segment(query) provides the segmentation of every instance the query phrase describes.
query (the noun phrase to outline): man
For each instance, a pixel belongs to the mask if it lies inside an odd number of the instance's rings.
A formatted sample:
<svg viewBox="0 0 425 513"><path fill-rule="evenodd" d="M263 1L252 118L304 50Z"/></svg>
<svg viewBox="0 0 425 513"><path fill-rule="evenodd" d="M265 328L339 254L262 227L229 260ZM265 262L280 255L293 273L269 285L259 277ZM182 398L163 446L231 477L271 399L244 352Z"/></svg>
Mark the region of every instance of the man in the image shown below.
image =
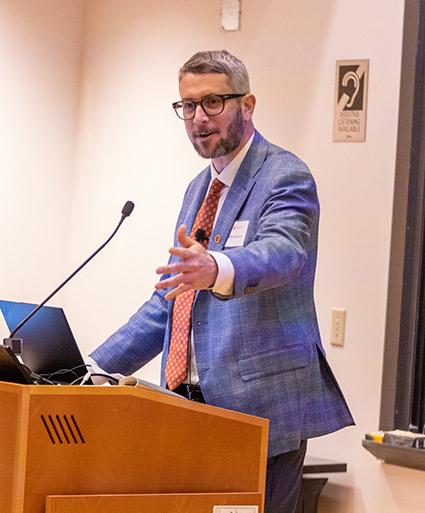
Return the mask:
<svg viewBox="0 0 425 513"><path fill-rule="evenodd" d="M202 157L211 159L211 164L189 184L177 222L175 241L168 264L157 268L161 278L153 295L130 320L91 355L96 363L107 372L132 373L162 351L161 384L189 398L270 419L269 456L267 471L266 513L293 513L300 488L307 439L332 432L354 422L326 360L320 340L313 298L313 288L316 260L319 208L314 181L307 167L294 155L267 142L254 128L252 120L256 99L250 92L248 75L242 61L225 51L208 51L195 54L182 67L179 74L180 101L173 104L195 149Z"/></svg>

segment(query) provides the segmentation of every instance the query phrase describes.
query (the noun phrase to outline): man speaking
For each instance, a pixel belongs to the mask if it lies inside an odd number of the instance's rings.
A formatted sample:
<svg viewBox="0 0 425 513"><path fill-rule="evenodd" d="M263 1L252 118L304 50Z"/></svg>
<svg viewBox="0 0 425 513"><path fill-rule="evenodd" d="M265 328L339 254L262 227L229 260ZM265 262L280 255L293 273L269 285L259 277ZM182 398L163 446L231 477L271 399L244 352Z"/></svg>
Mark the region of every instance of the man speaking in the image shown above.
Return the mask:
<svg viewBox="0 0 425 513"><path fill-rule="evenodd" d="M177 222L174 242L168 263L156 269L161 278L151 298L115 333L90 355L100 367L110 373L132 374L162 351L161 384L186 397L210 404L270 419L270 427L265 509L266 513L294 513L299 492L307 439L335 431L354 422L327 361L321 344L314 304L313 291L316 262L319 207L314 180L305 164L293 154L268 142L254 129L253 116L256 98L250 91L247 69L240 60L226 51L205 51L194 54L179 71L180 100L173 103L174 111L181 120L196 151L211 162L188 186Z"/></svg>

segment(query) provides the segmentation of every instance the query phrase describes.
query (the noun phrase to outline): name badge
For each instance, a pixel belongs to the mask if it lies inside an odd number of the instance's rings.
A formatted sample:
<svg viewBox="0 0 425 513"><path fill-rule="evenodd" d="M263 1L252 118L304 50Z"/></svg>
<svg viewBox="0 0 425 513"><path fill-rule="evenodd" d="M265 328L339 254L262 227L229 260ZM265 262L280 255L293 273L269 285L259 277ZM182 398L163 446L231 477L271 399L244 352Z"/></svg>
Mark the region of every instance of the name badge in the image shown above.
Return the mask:
<svg viewBox="0 0 425 513"><path fill-rule="evenodd" d="M240 221L236 221L233 226L226 243L225 247L238 247L243 246L246 236L249 224L249 220L242 220Z"/></svg>

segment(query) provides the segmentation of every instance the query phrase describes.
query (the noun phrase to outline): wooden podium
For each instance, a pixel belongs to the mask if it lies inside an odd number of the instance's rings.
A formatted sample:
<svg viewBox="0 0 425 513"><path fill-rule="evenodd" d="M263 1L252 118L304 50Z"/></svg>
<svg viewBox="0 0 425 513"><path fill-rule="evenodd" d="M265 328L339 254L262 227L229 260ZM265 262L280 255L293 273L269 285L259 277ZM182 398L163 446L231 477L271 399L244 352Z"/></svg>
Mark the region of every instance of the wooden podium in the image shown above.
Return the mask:
<svg viewBox="0 0 425 513"><path fill-rule="evenodd" d="M148 389L123 386L104 387L88 386L48 386L22 385L0 382L0 513L214 513L252 512L263 509L267 448L268 421L263 419L185 400Z"/></svg>

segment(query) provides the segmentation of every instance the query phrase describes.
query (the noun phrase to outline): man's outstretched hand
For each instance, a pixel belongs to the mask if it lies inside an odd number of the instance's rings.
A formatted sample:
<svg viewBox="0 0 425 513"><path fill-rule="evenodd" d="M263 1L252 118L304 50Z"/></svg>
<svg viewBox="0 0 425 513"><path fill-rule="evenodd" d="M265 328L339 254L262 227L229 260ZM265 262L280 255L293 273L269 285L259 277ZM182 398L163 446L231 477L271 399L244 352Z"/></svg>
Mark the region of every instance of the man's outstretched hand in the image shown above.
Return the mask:
<svg viewBox="0 0 425 513"><path fill-rule="evenodd" d="M216 263L214 259L200 243L187 236L185 225L180 225L176 236L181 247L173 247L168 250L170 254L180 259L181 261L160 267L156 271L158 275L172 274L172 276L159 282L155 285L156 290L170 288L171 290L165 295L165 299L172 300L178 295L188 290L200 290L209 288L215 283L218 271Z"/></svg>

